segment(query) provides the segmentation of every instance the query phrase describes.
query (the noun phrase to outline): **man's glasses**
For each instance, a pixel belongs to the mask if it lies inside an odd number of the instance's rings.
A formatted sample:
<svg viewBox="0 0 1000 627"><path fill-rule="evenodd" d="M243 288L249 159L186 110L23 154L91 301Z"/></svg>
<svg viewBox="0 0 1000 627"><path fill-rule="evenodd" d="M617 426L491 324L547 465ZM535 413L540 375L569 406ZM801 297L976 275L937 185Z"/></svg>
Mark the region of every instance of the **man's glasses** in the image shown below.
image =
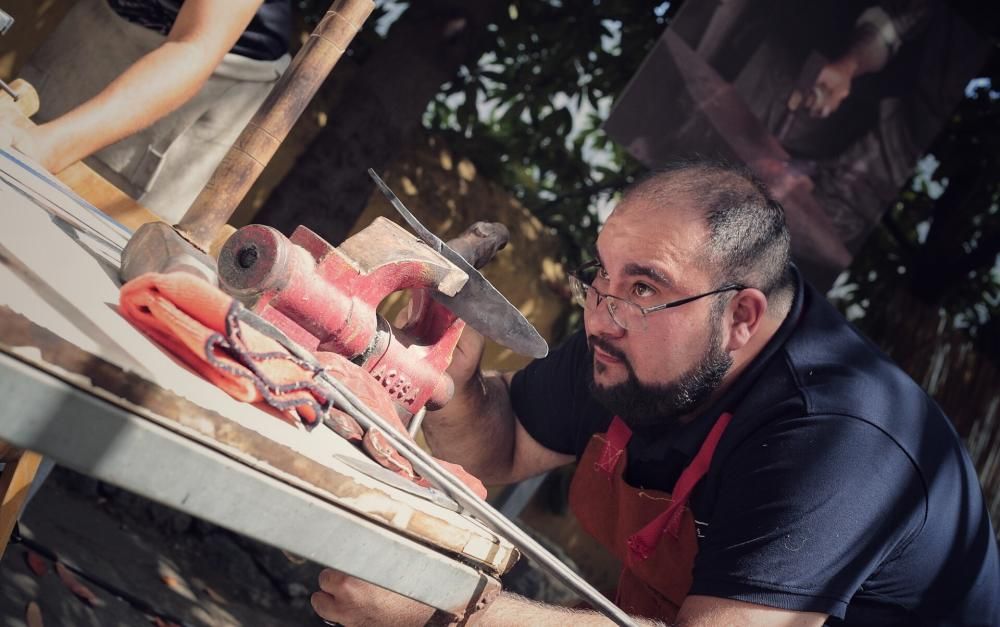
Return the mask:
<svg viewBox="0 0 1000 627"><path fill-rule="evenodd" d="M592 285L603 267L597 259L584 265L569 275L569 281L574 302L587 310L593 311L601 302L605 302L609 313L613 321L624 330L646 330L646 314L680 306L711 295L732 291L739 291L748 288L740 284L730 284L708 292L649 307L643 307L629 300L601 292Z"/></svg>

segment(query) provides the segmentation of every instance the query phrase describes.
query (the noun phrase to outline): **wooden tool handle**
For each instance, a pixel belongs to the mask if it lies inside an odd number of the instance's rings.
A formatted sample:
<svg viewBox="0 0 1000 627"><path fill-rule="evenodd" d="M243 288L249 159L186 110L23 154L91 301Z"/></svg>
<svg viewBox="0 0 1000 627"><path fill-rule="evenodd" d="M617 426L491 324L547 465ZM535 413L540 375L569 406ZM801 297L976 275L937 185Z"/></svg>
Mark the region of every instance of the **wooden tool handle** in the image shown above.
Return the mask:
<svg viewBox="0 0 1000 627"><path fill-rule="evenodd" d="M38 111L40 104L39 96L33 86L23 79L17 79L8 84L11 89L18 97L16 101L5 91L0 90L0 106L13 106L23 115L29 118Z"/></svg>
<svg viewBox="0 0 1000 627"><path fill-rule="evenodd" d="M502 223L476 222L460 235L446 243L449 247L460 255L474 267L480 269L493 258L497 252L505 247L509 240L509 231Z"/></svg>
<svg viewBox="0 0 1000 627"><path fill-rule="evenodd" d="M346 49L374 7L373 0L336 0L248 124L227 153L207 184L176 227L185 238L203 250L207 250L220 227L226 223L260 174L320 86Z"/></svg>

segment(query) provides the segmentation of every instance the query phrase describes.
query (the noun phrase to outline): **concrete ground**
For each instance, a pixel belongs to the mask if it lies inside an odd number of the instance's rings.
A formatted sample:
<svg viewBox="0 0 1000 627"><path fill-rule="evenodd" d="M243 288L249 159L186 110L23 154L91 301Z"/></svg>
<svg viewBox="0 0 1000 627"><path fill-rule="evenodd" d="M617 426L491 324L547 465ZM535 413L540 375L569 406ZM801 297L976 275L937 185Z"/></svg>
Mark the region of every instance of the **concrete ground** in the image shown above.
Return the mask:
<svg viewBox="0 0 1000 627"><path fill-rule="evenodd" d="M28 541L10 544L0 564L0 623L5 627L27 626L28 603L36 602L45 625L109 627L174 623L195 626L262 625L322 625L312 612L308 600L320 568L316 564L292 562L280 552L58 467L33 499L21 518L20 532ZM120 597L77 574L76 579L93 593L94 600L84 600L60 579L51 559L36 560L45 570L39 576L28 566L28 543L36 543L40 554L53 553L63 562L107 583Z"/></svg>

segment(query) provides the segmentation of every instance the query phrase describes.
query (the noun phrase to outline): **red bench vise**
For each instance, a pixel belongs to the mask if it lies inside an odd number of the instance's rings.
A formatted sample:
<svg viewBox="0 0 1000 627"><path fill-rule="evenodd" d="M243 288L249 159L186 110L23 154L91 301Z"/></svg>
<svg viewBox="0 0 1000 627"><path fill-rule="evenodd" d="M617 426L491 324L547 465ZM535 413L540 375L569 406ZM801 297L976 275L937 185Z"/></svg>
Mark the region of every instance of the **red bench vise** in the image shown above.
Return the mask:
<svg viewBox="0 0 1000 627"><path fill-rule="evenodd" d="M220 286L312 353L326 351L340 354L369 371L393 400L412 415L426 404L430 410L444 405L453 395L453 382L445 373L465 323L430 297L429 289L454 297L469 278L466 273L409 232L382 216L335 248L308 228L299 225L290 238L265 225L250 225L237 230L223 246L218 261ZM507 241L509 234L501 223L476 223L449 245L477 268L486 263ZM394 291L413 289L409 321L397 330L375 311L383 299Z"/></svg>

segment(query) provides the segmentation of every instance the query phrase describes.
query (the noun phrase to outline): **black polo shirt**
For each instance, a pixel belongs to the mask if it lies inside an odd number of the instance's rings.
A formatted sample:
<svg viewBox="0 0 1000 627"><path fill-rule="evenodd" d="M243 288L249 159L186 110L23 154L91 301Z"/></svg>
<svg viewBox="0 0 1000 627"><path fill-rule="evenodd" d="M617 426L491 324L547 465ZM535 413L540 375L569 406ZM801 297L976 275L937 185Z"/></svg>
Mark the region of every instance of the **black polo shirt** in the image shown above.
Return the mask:
<svg viewBox="0 0 1000 627"><path fill-rule="evenodd" d="M628 448L627 482L637 487L669 491L723 410L735 415L720 442L708 473L693 494L692 508L699 525L699 546L691 594L721 597L794 610L828 613L834 625L1000 625L1000 567L995 540L976 473L952 424L923 390L857 331L820 294L797 277L799 287L790 314L766 348L715 405L683 427L634 434ZM605 431L613 417L589 396L587 370L592 367L584 335L579 332L558 349L515 375L510 389L514 410L527 431L545 447L580 458L592 434Z"/></svg>

